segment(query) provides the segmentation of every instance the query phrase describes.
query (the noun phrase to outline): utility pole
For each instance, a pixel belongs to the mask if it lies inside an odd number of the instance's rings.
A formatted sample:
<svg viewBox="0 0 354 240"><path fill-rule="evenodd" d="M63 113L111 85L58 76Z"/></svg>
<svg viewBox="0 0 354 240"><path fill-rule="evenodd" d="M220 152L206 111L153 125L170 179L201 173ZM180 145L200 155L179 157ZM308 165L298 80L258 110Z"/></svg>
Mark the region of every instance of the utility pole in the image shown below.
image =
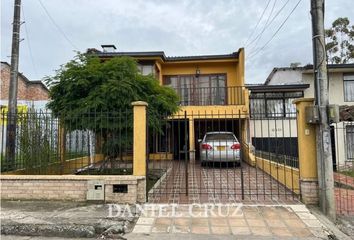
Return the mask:
<svg viewBox="0 0 354 240"><path fill-rule="evenodd" d="M312 29L313 41L313 63L314 71L315 93L315 106L319 112L320 121L316 128L317 156L317 165L319 184L319 195L320 207L323 213L331 219L336 220L336 212L334 196L334 186L331 143L330 129L327 111L329 103L328 92L329 94L328 84L326 51L325 47L324 14L325 5L324 4L324 0L311 0Z"/></svg>
<svg viewBox="0 0 354 240"><path fill-rule="evenodd" d="M11 169L15 167L15 158L16 138L17 102L18 78L19 53L20 31L20 27L21 23L20 20L21 0L15 0L14 7L13 30L12 39L11 62L9 94L8 107L7 126L6 149L6 155L7 167Z"/></svg>

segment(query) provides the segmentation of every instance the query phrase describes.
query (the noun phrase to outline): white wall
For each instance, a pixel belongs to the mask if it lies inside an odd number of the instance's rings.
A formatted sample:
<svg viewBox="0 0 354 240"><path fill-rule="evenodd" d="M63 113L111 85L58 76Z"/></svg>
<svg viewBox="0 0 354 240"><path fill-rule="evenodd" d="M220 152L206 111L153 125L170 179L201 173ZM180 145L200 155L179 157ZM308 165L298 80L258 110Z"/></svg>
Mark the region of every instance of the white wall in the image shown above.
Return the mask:
<svg viewBox="0 0 354 240"><path fill-rule="evenodd" d="M285 69L278 69L274 74L271 80L268 85L280 85L297 83L301 83L302 79L302 70L300 69L289 69L283 70Z"/></svg>

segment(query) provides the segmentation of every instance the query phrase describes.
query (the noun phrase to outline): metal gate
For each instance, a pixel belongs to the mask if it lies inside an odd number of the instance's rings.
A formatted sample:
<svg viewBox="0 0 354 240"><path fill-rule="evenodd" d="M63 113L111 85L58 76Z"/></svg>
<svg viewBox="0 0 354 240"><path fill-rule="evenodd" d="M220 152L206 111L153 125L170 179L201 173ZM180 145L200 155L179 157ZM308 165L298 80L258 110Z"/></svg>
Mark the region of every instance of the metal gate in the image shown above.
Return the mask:
<svg viewBox="0 0 354 240"><path fill-rule="evenodd" d="M188 112L184 111L172 116L161 116L159 120L161 126L157 129L149 128L148 167L147 181L148 201L158 203L217 203L252 202L273 203L283 202L287 203L297 201L299 192L299 178L296 127L296 114L278 117L276 114L269 118L259 115L252 114L251 118L247 115L240 112Z"/></svg>

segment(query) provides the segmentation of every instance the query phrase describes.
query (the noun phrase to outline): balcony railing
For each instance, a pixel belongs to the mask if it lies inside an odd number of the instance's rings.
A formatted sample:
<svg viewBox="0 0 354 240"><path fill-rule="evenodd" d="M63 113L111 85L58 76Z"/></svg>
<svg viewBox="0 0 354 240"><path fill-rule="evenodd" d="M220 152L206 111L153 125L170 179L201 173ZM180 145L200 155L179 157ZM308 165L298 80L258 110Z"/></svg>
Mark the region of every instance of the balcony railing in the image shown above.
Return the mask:
<svg viewBox="0 0 354 240"><path fill-rule="evenodd" d="M234 87L214 87L192 88L174 88L180 98L180 106L197 106L218 105L245 105L245 98L244 93L245 87L241 86L236 86Z"/></svg>

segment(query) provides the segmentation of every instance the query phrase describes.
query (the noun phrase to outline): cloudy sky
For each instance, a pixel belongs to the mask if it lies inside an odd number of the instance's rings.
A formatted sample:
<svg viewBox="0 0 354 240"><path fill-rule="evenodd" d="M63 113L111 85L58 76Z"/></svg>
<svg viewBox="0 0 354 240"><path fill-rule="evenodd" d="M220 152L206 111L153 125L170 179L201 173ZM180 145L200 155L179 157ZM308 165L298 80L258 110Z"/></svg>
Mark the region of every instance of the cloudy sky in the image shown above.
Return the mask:
<svg viewBox="0 0 354 240"><path fill-rule="evenodd" d="M236 51L241 47L245 47L247 60L246 69L246 83L260 83L264 81L273 67L289 66L291 62L299 62L305 64L312 62L311 21L309 0L302 0L276 35L275 33L300 0L145 0L40 0L22 0L22 21L26 21L21 28L21 38L25 38L20 45L20 69L29 79L36 80L53 74L55 69L72 58L75 54L75 50L84 51L88 48L94 47L99 49L101 44L115 44L119 51L164 51L167 56L216 54L224 54ZM1 61L10 62L12 21L13 17L13 0L1 0ZM327 28L338 17L349 17L350 21L354 24L354 0L326 0L326 14L325 23Z"/></svg>

